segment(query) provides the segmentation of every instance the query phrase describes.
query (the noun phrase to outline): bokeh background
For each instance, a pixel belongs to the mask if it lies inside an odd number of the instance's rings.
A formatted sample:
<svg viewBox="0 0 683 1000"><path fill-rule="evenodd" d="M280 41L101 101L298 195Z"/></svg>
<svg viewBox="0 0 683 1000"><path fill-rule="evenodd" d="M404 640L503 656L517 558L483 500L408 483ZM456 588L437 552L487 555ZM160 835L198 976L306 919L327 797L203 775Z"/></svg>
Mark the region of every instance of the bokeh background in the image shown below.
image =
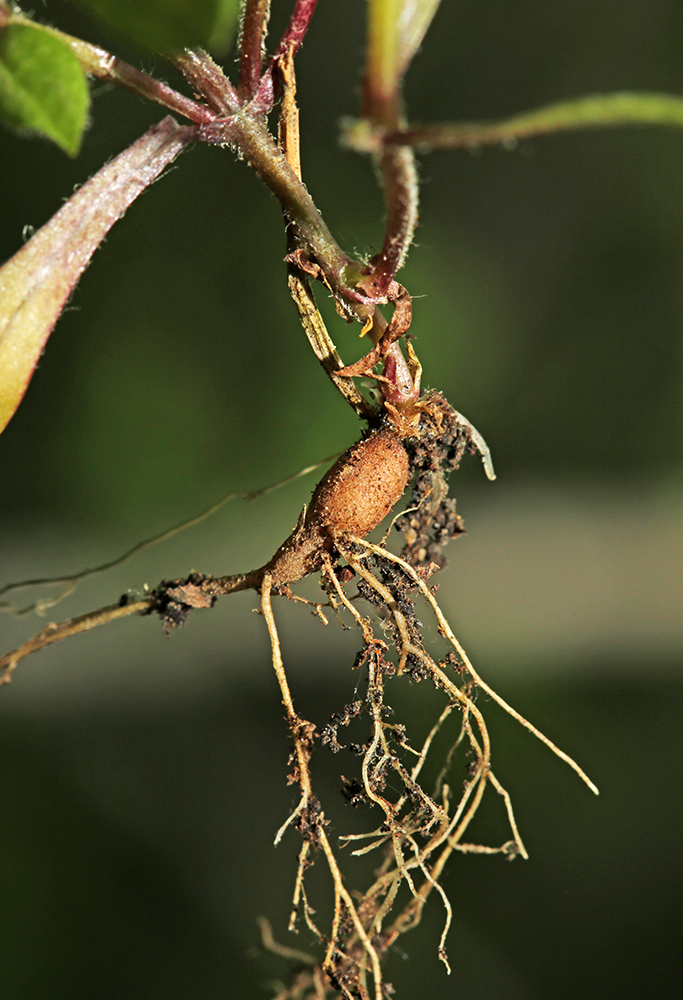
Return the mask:
<svg viewBox="0 0 683 1000"><path fill-rule="evenodd" d="M496 771L511 792L530 861L455 857L444 882L454 906L449 979L435 955L444 913L437 899L391 959L388 973L402 997L544 1000L675 994L681 977L683 605L683 132L632 128L534 139L514 148L425 155L420 228L402 279L414 296L414 333L427 384L437 387L486 435L499 476L488 484L477 460L468 460L452 482L469 533L452 546L439 596L480 671L504 696L579 759L602 790L596 800L560 762L489 704ZM276 851L271 840L296 799L285 783L288 741L254 595L235 595L167 640L151 620L126 621L25 660L1 696L0 998L45 1000L135 997L176 999L264 997L286 965L258 952L257 916L267 915L279 939L307 950L311 941L285 933L298 842L292 833ZM311 356L286 293L281 215L277 203L227 150L194 148L133 206L96 255L50 341L24 402L0 440L1 583L95 566L232 492L265 486L342 449L358 436L356 421ZM674 0L444 2L406 84L412 120L493 118L579 94L629 89L683 93L683 7ZM322 1L298 63L305 180L342 246L370 255L382 242L382 205L370 161L338 147L338 120L356 112L362 63L364 3ZM316 476L249 504L231 503L215 518L80 589L49 616L66 618L193 568L220 574L260 566L289 532ZM161 116L158 110L127 93L98 85L83 154L73 162L45 143L0 135L0 260L17 251L25 227L40 227L72 190ZM354 639L319 624L301 607L277 606L285 655L299 711L321 726L354 695ZM171 71L84 19L73 6L51 1L39 13L171 79ZM397 684L394 702L417 742L435 715L429 691ZM319 774L338 833L372 820L342 808L333 761L320 754ZM44 626L44 619L1 617L3 652ZM336 342L349 362L361 354L356 335L325 305ZM494 807L478 832L491 841L502 835L502 819ZM283 25L291 4L275 0L274 23Z"/></svg>

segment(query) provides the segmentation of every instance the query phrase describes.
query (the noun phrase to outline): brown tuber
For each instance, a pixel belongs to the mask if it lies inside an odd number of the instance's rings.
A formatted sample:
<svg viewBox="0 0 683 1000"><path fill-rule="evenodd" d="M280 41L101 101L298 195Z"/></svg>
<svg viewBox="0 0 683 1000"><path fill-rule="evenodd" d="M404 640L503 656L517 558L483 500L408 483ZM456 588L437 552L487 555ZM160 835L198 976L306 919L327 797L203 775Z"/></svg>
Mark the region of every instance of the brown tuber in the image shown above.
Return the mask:
<svg viewBox="0 0 683 1000"><path fill-rule="evenodd" d="M51 625L16 650L0 658L0 684L8 682L18 662L26 655L60 640L128 615L158 613L162 619L166 635L184 623L192 609L211 607L216 597L240 590L255 589L269 594L272 589L286 587L321 568L325 554L333 549L335 541L346 535L365 536L382 521L402 496L410 475L410 460L398 434L386 428L374 432L348 449L324 476L315 489L308 509L304 509L292 533L266 565L250 572L216 579L195 572L185 579L164 580L150 596L136 601L123 601L57 625Z"/></svg>
<svg viewBox="0 0 683 1000"><path fill-rule="evenodd" d="M268 563L258 573L262 579L268 573L274 587L281 586L297 581L320 567L324 552L333 548L334 540L348 534L364 537L381 523L401 497L408 482L410 471L409 457L398 435L392 430L387 428L374 432L347 450L317 485L308 509L303 512L294 530Z"/></svg>
<svg viewBox="0 0 683 1000"><path fill-rule="evenodd" d="M326 474L315 489L306 519L309 524L317 524L332 537L345 534L353 534L363 537L379 525L401 497L406 487L409 474L409 457L400 439L390 428L376 432L348 449Z"/></svg>
<svg viewBox="0 0 683 1000"><path fill-rule="evenodd" d="M303 511L293 532L264 566L245 573L216 577L194 572L184 579L164 580L149 595L137 600L123 599L105 608L50 626L15 650L0 658L0 684L7 682L19 661L31 653L69 637L132 614L159 614L167 634L185 622L192 609L211 607L216 598L238 591L257 590L268 600L272 589L286 591L287 586L321 569L327 553L333 553L336 544L341 549L345 534L364 537L387 516L401 497L411 477L415 480L410 506L423 512L398 525L406 538L404 553L411 568L428 569L435 560L441 563L440 548L461 529L452 501L447 499L446 474L457 467L465 451L480 452L489 478L495 478L488 449L481 435L437 393L429 393L420 400L420 424L412 438L410 458L402 443L402 436L395 427L376 430L347 450L324 476L313 492L310 506ZM125 558L142 546L136 546Z"/></svg>

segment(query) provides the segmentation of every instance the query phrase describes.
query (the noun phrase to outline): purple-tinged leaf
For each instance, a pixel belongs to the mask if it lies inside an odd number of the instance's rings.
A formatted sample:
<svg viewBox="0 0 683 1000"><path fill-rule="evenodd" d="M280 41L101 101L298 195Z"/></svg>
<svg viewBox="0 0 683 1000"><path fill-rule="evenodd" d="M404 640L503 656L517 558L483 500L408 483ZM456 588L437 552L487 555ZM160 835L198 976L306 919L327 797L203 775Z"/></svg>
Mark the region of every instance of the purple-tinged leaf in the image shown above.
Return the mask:
<svg viewBox="0 0 683 1000"><path fill-rule="evenodd" d="M28 242L24 247L0 268L0 432L4 429L21 401L46 341L68 298L93 254L112 226L145 188L149 186L195 137L195 127L179 127L172 118L167 117L94 175L64 205Z"/></svg>

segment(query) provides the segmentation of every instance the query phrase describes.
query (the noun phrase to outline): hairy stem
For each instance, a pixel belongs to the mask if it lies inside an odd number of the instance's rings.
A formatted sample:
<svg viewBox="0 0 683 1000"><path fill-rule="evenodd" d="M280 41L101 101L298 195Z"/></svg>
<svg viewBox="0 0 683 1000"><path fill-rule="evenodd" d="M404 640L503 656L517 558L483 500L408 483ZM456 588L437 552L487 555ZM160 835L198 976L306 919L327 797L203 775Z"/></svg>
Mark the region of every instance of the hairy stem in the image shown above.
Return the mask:
<svg viewBox="0 0 683 1000"><path fill-rule="evenodd" d="M380 158L380 167L383 179L387 206L387 222L382 250L373 263L372 270L375 290L378 295L385 295L396 273L402 266L413 239L418 217L418 185L414 154L411 148L394 145L385 145Z"/></svg>
<svg viewBox="0 0 683 1000"><path fill-rule="evenodd" d="M502 120L403 125L394 129L374 128L365 121L353 122L347 127L343 137L345 143L360 152L379 153L384 144L412 146L421 153L436 149L460 149L477 148L484 145L507 145L512 148L521 140L537 136L589 128L608 128L632 125L647 125L683 128L683 96L660 93L617 92L610 94L597 94L560 102L517 114Z"/></svg>
<svg viewBox="0 0 683 1000"><path fill-rule="evenodd" d="M270 12L270 0L246 0L242 21L239 47L240 55L240 69L238 90L241 96L249 99L254 96L260 83L266 33Z"/></svg>
<svg viewBox="0 0 683 1000"><path fill-rule="evenodd" d="M305 186L295 173L262 119L245 108L223 121L218 121L200 130L198 139L215 144L233 144L256 173L279 200L299 240L317 263L330 287L344 297L352 291L346 270L353 261L337 244Z"/></svg>
<svg viewBox="0 0 683 1000"><path fill-rule="evenodd" d="M277 75L278 64L285 58L293 58L300 47L307 32L317 5L318 0L296 0L295 6L288 25L263 76L257 93L254 100L254 106L264 113L271 108L276 98L279 85Z"/></svg>
<svg viewBox="0 0 683 1000"><path fill-rule="evenodd" d="M404 124L402 108L401 81L404 68L400 44L401 0L372 0L369 9L367 58L363 89L363 115L371 125L388 131L398 129ZM402 265L413 238L418 212L418 185L412 148L384 143L379 153L379 168L383 181L387 210L387 219L382 250L372 261L366 287L371 287L378 296L385 295L397 271Z"/></svg>
<svg viewBox="0 0 683 1000"><path fill-rule="evenodd" d="M220 118L237 113L242 108L244 103L228 78L223 71L206 52L198 49L194 50L188 49L169 58L177 66L186 78L201 94L215 113Z"/></svg>

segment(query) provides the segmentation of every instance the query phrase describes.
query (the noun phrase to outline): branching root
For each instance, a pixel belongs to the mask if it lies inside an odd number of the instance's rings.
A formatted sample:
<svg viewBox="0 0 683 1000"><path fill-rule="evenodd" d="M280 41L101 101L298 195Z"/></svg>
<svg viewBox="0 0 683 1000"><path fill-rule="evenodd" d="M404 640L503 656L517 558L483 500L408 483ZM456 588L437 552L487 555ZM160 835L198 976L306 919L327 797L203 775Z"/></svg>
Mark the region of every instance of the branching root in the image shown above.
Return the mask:
<svg viewBox="0 0 683 1000"><path fill-rule="evenodd" d="M446 945L453 909L440 880L452 854L528 858L508 793L492 769L492 741L477 695L482 691L554 752L597 794L597 789L578 764L507 703L480 677L450 626L427 581L443 562L442 545L463 530L444 478L468 451L480 451L492 476L489 452L479 434L437 394L427 394L420 403L420 433L406 441L387 423L370 432L344 454L322 479L292 532L265 567L244 574L214 578L195 573L182 580L166 580L140 600L113 605L46 629L0 661L0 682L8 680L20 660L38 649L130 614L159 614L167 634L183 624L192 610L211 607L219 596L247 589L257 590L270 641L272 660L292 744L288 782L298 789L298 802L274 835L277 846L295 829L301 838L288 930L303 926L316 942L317 956L276 943L268 923L261 921L263 947L295 963L289 981L277 994L278 1000L385 1000L394 990L382 975L382 960L400 936L418 924L431 893L439 895L446 914L437 954L450 973ZM355 662L361 692L320 728L297 713L287 677L273 607L273 596L299 600L289 586L310 573L319 573L326 602L303 601L327 625L326 608L344 629L355 628L361 643ZM351 755L340 790L348 805L371 821L332 838L323 805L313 786L311 756L320 750ZM435 720L426 735L416 738L396 716L388 695L410 683L428 684L436 702ZM510 836L499 846L478 841L469 833L489 785L502 801ZM406 541L400 556L364 538L392 509L410 480L413 485L409 509L395 522ZM307 873L317 861L330 877L330 898L321 918L307 899ZM373 855L377 861L370 885L363 891L351 887L341 857ZM431 614L448 651L439 659L416 612Z"/></svg>

